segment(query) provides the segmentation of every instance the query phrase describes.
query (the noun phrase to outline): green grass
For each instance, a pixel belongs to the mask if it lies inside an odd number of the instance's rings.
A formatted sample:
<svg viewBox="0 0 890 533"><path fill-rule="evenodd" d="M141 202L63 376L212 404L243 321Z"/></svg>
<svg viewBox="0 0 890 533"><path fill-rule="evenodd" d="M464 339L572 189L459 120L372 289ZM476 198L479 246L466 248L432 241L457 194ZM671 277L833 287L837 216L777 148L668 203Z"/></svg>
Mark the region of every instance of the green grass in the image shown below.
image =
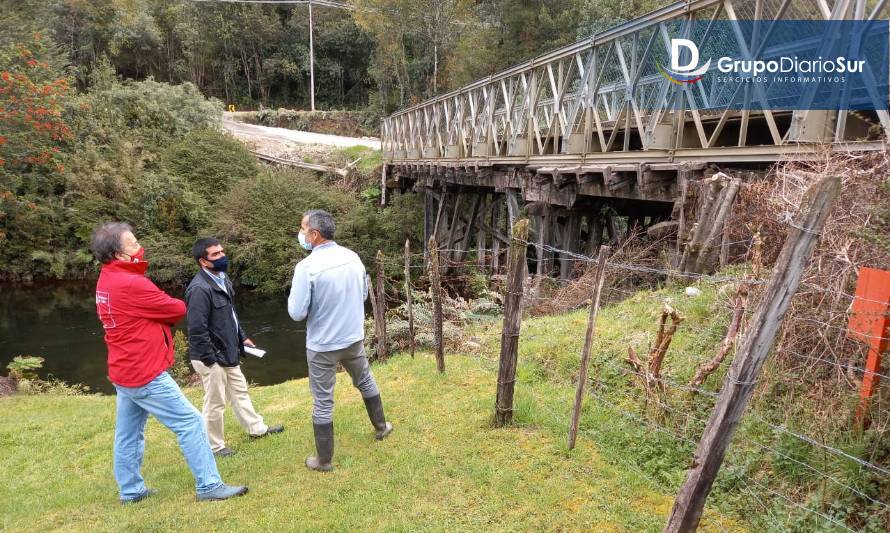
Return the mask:
<svg viewBox="0 0 890 533"><path fill-rule="evenodd" d="M517 377L514 428L491 429L499 346L500 319L471 324L467 332L482 344L474 353L447 354L447 374L438 375L430 355L422 352L413 360L402 354L374 367L395 432L386 442L375 443L360 397L341 373L337 388L335 473L322 475L306 471L302 461L313 449L310 420L311 400L305 379L252 390L253 401L269 423L285 423L285 434L250 442L227 413L227 442L239 455L220 461L220 471L228 482L250 484L251 494L235 501L200 505L194 502L192 480L171 434L152 419L149 424L144 472L148 484L162 492L140 505L120 507L111 471L114 397L19 396L0 401L0 448L0 468L11 482L0 486L2 529L154 529L204 527L215 529L372 529L377 530L584 529L626 531L660 531L693 449L646 427L647 410L639 408L640 390L619 372L628 344L644 355L665 301L688 317L677 334L665 365L667 376L686 381L697 363L712 350L727 322L718 287L702 286L703 295L690 299L678 288L641 292L601 311L590 374L601 384L585 402L578 445L571 453L566 448L567 427L586 322L587 310L523 321ZM719 500L722 511L706 510L702 530L738 530L730 499ZM191 389L186 394L199 406L201 390Z"/></svg>
<svg viewBox="0 0 890 533"><path fill-rule="evenodd" d="M143 471L148 484L161 492L143 503L120 506L111 470L115 398L108 396L18 396L0 400L0 469L5 475L0 490L0 526L5 530L119 530L123 529L300 530L366 530L595 529L601 531L659 531L672 501L632 468L606 460L586 432L573 452L566 451L565 421L573 390L571 386L524 380L517 385L516 425L508 429L491 429L496 373L493 361L478 357L448 356L446 375L438 375L430 354L422 353L415 359L401 355L374 367L395 432L385 442L375 442L359 395L341 373L336 392L336 470L328 475L306 471L303 458L313 451L310 420L311 400L305 379L252 390L252 399L269 423L285 423L285 433L251 442L227 413L227 443L239 453L218 462L225 481L250 485L251 493L233 501L198 504L194 501L193 482L171 433L151 419L147 431L147 448ZM584 425L609 424L603 413L593 410L586 415ZM198 405L201 391L193 388L186 393Z"/></svg>
<svg viewBox="0 0 890 533"><path fill-rule="evenodd" d="M630 368L626 361L629 346L633 347L644 362L657 331L662 309L668 303L685 318L676 333L663 365L663 377L683 385L691 378L698 364L711 357L728 324L729 314L723 295L734 294L731 285L700 284L701 295L685 296L684 287L670 285L658 290L640 290L623 300L601 307L591 352L589 376L592 382L591 393L585 400L581 422L582 438L592 440L602 458L620 469L637 471L654 489L672 495L681 485L702 428L685 418L686 413L705 421L710 413L711 401L693 398L670 387L657 401L665 402L681 416L658 408L654 401L647 405L645 392L640 379L626 370ZM575 390L589 308L523 320L519 346L518 391L531 393L542 388L556 391ZM711 520L719 520L723 528L741 527L726 516L739 517L749 502L737 500L737 492L732 492L733 498L713 498L708 502L718 504L721 512L704 515ZM476 324L469 333L482 341L484 354L496 353L499 345L500 321ZM551 421L555 430L566 427L571 396L554 404L565 419ZM720 369L705 384L705 389L719 389L724 369Z"/></svg>
<svg viewBox="0 0 890 533"><path fill-rule="evenodd" d="M591 395L586 399L581 428L603 459L622 469L636 469L658 492L673 494L682 482L715 401L705 394L691 394L685 387L700 364L712 357L726 330L731 312L729 299L737 289L733 283L703 282L695 284L702 294L687 297L682 286L670 284L657 290L640 290L621 301L601 308L591 353ZM889 517L885 508L850 492L848 485L882 501L888 485L874 473L864 473L852 463L822 455L819 449L770 427L764 420L816 438L867 459L866 449L886 449L886 445L870 444L876 436L841 433L831 438L819 430L822 395L801 396L782 384L807 380L802 371L782 369L773 356L762 372L760 385L751 400L708 499L712 519L721 519L723 527L738 527L737 520L756 531L838 530L837 526L820 517L817 512L862 531L886 531ZM518 391L521 396L548 386L561 391L576 382L588 311L582 310L524 320L519 345ZM626 360L629 347L633 347L645 363L665 302L685 317L674 337L663 364L662 376L671 383L647 396L641 378L630 372ZM498 353L500 322L474 325L467 333L481 340L484 354ZM729 355L720 369L701 386L708 391L719 391L733 354ZM564 399L555 404L564 410L569 400ZM565 427L565 421L554 421L554 428ZM855 391L845 391L855 400Z"/></svg>
<svg viewBox="0 0 890 533"><path fill-rule="evenodd" d="M643 290L616 304L604 306L599 313L592 350L592 367L602 369L606 376L615 374L615 367L628 368L624 361L631 346L645 362L649 347L654 341L664 304L669 304L683 316L684 320L674 336L664 364L664 375L680 382L686 382L691 378L697 365L710 357L725 331L728 323L729 313L722 298L718 298L719 286L703 284L699 288L703 294L693 297L685 296L682 287L670 287L659 290ZM520 344L520 358L543 378L560 382L570 379L577 373L589 310L586 308L566 314L539 317L524 322ZM500 323L488 327L498 329ZM493 330L483 334L493 335ZM728 292L728 286L721 291Z"/></svg>
<svg viewBox="0 0 890 533"><path fill-rule="evenodd" d="M368 173L373 171L382 164L382 151L363 146L353 146L339 149L335 151L346 163L351 163L357 159L361 158L356 164L356 168L363 173Z"/></svg>

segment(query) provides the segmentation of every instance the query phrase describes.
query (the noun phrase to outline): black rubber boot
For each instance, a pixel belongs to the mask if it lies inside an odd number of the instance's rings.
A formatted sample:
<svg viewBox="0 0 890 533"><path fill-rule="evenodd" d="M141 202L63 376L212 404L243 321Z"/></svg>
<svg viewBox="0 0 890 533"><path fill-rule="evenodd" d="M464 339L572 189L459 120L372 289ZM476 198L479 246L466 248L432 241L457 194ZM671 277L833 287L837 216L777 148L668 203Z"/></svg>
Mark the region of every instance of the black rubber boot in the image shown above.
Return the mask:
<svg viewBox="0 0 890 533"><path fill-rule="evenodd" d="M363 398L369 418L375 429L375 436L377 440L382 440L388 436L393 430L392 426L385 418L381 396L379 394L369 398Z"/></svg>
<svg viewBox="0 0 890 533"><path fill-rule="evenodd" d="M334 435L333 422L324 424L313 424L314 435L317 453L317 455L308 457L305 462L306 466L312 470L327 472L333 470L332 460L334 449Z"/></svg>

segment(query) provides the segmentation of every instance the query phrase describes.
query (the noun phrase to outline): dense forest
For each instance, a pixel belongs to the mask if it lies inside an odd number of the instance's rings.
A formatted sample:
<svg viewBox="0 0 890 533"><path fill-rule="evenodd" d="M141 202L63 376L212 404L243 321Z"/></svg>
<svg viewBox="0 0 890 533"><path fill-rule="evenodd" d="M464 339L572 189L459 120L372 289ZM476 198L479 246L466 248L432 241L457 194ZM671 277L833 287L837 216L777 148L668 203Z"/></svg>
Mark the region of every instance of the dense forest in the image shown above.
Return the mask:
<svg viewBox="0 0 890 533"><path fill-rule="evenodd" d="M319 108L370 108L383 113L472 81L559 46L578 40L666 3L658 0L351 0L352 9L313 5L316 96ZM0 41L8 45L36 28L46 31L61 51L80 90L88 86L91 72L106 58L121 77L137 80L152 79L177 84L190 81L204 94L236 105L304 108L309 106L309 5L300 4L277 5L186 0L3 0L0 21L4 29Z"/></svg>

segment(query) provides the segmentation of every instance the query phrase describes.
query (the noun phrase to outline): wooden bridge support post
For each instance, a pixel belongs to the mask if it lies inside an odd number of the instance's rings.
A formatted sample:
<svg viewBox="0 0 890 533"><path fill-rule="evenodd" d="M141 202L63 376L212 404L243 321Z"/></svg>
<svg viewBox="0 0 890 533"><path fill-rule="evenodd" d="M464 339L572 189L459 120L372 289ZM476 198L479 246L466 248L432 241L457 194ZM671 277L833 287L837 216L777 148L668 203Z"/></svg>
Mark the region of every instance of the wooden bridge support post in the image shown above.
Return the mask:
<svg viewBox="0 0 890 533"><path fill-rule="evenodd" d="M550 219L548 242L546 243L556 249L564 249L563 245L565 232L565 225L563 221L564 215L564 209L555 205L550 210L551 214ZM563 255L559 252L553 251L549 257L550 267L547 271L549 275L553 275L554 271L558 274L561 270Z"/></svg>
<svg viewBox="0 0 890 533"><path fill-rule="evenodd" d="M748 330L726 375L721 392L698 446L690 469L675 501L664 532L694 532L698 526L706 499L759 377L760 372L771 349L785 313L800 283L806 264L810 260L819 235L841 188L841 180L837 176L822 179L811 187L805 195L798 214L789 226L789 231L762 300L748 326Z"/></svg>
<svg viewBox="0 0 890 533"><path fill-rule="evenodd" d="M536 276L539 278L543 276L544 270L544 251L543 247L545 243L545 238L544 217L540 215L535 215L532 220L534 221L535 239L536 267Z"/></svg>
<svg viewBox="0 0 890 533"><path fill-rule="evenodd" d="M534 217L536 234L536 254L537 262L536 275L540 278L551 275L552 265L551 261L552 253L544 249L548 245L552 234L552 218L550 205L543 206L544 213Z"/></svg>
<svg viewBox="0 0 890 533"><path fill-rule="evenodd" d="M723 197L722 203L716 215L716 217L703 245L701 253L693 267L695 272L701 272L710 267L713 263L716 252L722 244L717 244L717 234L723 235L726 223L731 214L733 205L741 186L741 179L735 178L725 187L726 191Z"/></svg>
<svg viewBox="0 0 890 533"><path fill-rule="evenodd" d="M507 222L508 230L511 232L518 219L519 213L519 206L515 191L507 188L505 193L508 218Z"/></svg>
<svg viewBox="0 0 890 533"><path fill-rule="evenodd" d="M599 213L595 211L595 213L587 215L586 220L588 232L587 250L585 254L589 257L594 257L602 243L603 232L604 228L602 219Z"/></svg>
<svg viewBox="0 0 890 533"><path fill-rule="evenodd" d="M441 269L447 273L450 267L451 254L453 249L453 244L455 240L455 235L458 223L460 220L460 212L464 195L461 191L456 194L453 206L453 210L451 218L451 222L446 231L446 236L444 240L445 247L444 256L439 259L444 259L444 265Z"/></svg>
<svg viewBox="0 0 890 533"><path fill-rule="evenodd" d="M612 214L603 215L603 221L606 232L607 237L610 244L614 245L618 244L619 238L616 225Z"/></svg>
<svg viewBox="0 0 890 533"><path fill-rule="evenodd" d="M675 212L678 212L678 224L677 235L675 245L675 253L672 265L674 269L679 269L681 262L686 230L686 204L689 187L689 181L686 177L686 171L680 172L681 180L679 197L675 202Z"/></svg>
<svg viewBox="0 0 890 533"><path fill-rule="evenodd" d="M500 241L493 234L492 239L492 247L491 270L492 274L497 274L499 269ZM497 196L495 193L493 200L496 203L491 215L491 227L496 231L500 230L499 229L501 206L497 204L498 200ZM508 229L505 233L509 231Z"/></svg>
<svg viewBox="0 0 890 533"><path fill-rule="evenodd" d="M563 239L560 248L571 253L567 254L561 254L560 263L560 278L564 280L569 279L574 269L575 259L572 254L578 253L580 236L581 216L576 210L570 210L568 218L562 234Z"/></svg>
<svg viewBox="0 0 890 533"><path fill-rule="evenodd" d="M481 228L477 228L475 232L476 242L477 266L479 270L484 272L487 266L486 247L486 234ZM488 193L485 194L486 200L484 203L488 204ZM482 222L484 222L484 212L480 217Z"/></svg>
<svg viewBox="0 0 890 533"><path fill-rule="evenodd" d="M692 271L692 266L699 254L703 241L713 225L713 220L716 216L722 204L722 198L726 192L727 175L718 173L703 182L698 201L697 220L693 227L692 234L682 251L679 270L684 271Z"/></svg>
<svg viewBox="0 0 890 533"><path fill-rule="evenodd" d="M558 248L561 241L561 233L557 214L561 208L548 205L545 215L545 225L547 232L545 239L545 245L551 247ZM556 268L556 263L559 256L558 252L548 251L544 254L545 268L545 275L549 277L552 276Z"/></svg>
<svg viewBox="0 0 890 533"><path fill-rule="evenodd" d="M448 192L443 190L438 199L437 212L433 227L432 236L435 237L437 244L441 239L441 235L443 231L443 224L447 223L442 217L447 216L445 208L449 198Z"/></svg>
<svg viewBox="0 0 890 533"><path fill-rule="evenodd" d="M730 240L732 236L732 227L728 218L723 225L723 230L722 239L720 244L719 263L719 268L722 269L729 263L729 255L731 243Z"/></svg>
<svg viewBox="0 0 890 533"><path fill-rule="evenodd" d="M475 194L472 201L469 217L466 222L462 239L457 239L457 233L455 230L455 242L449 248L457 247L452 251L453 262L460 264L464 259L476 227L476 219L479 213L479 208L482 201L483 194Z"/></svg>
<svg viewBox="0 0 890 533"><path fill-rule="evenodd" d="M435 204L433 196L429 191L424 191L424 236L423 241L424 261L428 260L428 240L433 233L435 224L434 214L435 210Z"/></svg>

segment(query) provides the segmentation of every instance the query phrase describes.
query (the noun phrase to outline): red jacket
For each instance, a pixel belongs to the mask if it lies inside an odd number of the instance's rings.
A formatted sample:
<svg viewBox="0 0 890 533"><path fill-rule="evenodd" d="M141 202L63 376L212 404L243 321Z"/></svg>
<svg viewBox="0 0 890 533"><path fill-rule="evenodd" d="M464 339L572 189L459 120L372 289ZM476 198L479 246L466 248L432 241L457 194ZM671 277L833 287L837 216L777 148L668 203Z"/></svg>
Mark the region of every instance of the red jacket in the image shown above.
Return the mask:
<svg viewBox="0 0 890 533"><path fill-rule="evenodd" d="M96 289L97 312L105 330L105 340L108 350L108 377L114 384L129 387L138 387L147 384L172 365L174 361L174 346L170 327L186 314L186 304L181 300L170 297L144 276L148 266L147 262L132 263L116 260L102 266Z"/></svg>

